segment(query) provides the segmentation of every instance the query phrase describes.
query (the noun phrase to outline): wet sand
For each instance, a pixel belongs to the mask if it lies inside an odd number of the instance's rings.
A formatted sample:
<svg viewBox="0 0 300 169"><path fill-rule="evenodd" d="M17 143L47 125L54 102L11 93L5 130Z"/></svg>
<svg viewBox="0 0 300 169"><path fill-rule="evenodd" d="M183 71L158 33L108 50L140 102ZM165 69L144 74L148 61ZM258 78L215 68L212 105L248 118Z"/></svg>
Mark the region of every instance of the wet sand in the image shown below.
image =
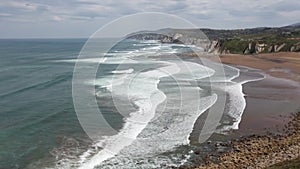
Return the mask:
<svg viewBox="0 0 300 169"><path fill-rule="evenodd" d="M300 82L300 53L288 52L281 52L279 53L270 53L266 54L250 55L240 55L236 54L220 55L220 60L221 58L222 63L227 64L239 65L248 67L255 68L265 71L266 73L275 77L289 79Z"/></svg>
<svg viewBox="0 0 300 169"><path fill-rule="evenodd" d="M300 53L282 52L283 53L278 53L254 55L221 55L220 58L223 63L235 66L245 66L261 70L266 76L266 78L260 81L250 82L243 85L243 91L245 94L247 104L244 112L239 131L242 133L260 133L281 131L284 126L290 119L290 114L300 110Z"/></svg>
<svg viewBox="0 0 300 169"><path fill-rule="evenodd" d="M296 112L300 107L300 83L289 80L275 77L267 75L267 77L261 81L251 82L244 84L243 89L245 96L247 104L243 114L242 120L239 127L239 133L256 134L261 134L265 133L270 132L276 133L277 132L281 133L284 127L290 119L290 114Z"/></svg>
<svg viewBox="0 0 300 169"><path fill-rule="evenodd" d="M257 69L257 71L265 75L264 79L243 84L243 90L246 100L246 105L239 128L237 132L241 135L262 134L269 132L282 132L282 130L286 124L290 119L290 114L300 110L300 53L283 52L281 53L277 53L254 55L238 55L236 54L222 55L218 57L204 56L204 58L212 60L221 60L222 63L241 69ZM199 129L200 122L197 122L195 128ZM193 53L188 56L195 57L199 57ZM191 134L197 135L199 133L196 132ZM245 75L251 78L251 75Z"/></svg>
<svg viewBox="0 0 300 169"><path fill-rule="evenodd" d="M264 80L249 82L243 85L243 89L247 104L238 130L234 132L244 136L239 139L234 139L227 147L232 148L232 151L219 155L216 165L216 160L212 160L209 154L205 165L198 167L201 168L264 168L282 161L294 159L300 156L300 143L299 132L300 114L295 117L291 115L300 110L300 53L271 53L273 54L250 55L220 55L222 63L238 67L243 66L258 69L267 76ZM290 124L293 120L293 125Z"/></svg>
<svg viewBox="0 0 300 169"><path fill-rule="evenodd" d="M292 120L288 123L285 134L280 135L270 134L261 136L255 135L250 136L235 140L229 145L232 149L231 151L222 154L219 158L219 162L215 163L210 160L214 156L208 155L204 164L196 168L198 169L218 169L236 168L238 169L243 168L256 169L269 167L278 164L285 166L282 163L284 160L286 164L290 163L290 160L295 160L292 162L296 165L299 164L300 150L300 113L298 113L293 116Z"/></svg>

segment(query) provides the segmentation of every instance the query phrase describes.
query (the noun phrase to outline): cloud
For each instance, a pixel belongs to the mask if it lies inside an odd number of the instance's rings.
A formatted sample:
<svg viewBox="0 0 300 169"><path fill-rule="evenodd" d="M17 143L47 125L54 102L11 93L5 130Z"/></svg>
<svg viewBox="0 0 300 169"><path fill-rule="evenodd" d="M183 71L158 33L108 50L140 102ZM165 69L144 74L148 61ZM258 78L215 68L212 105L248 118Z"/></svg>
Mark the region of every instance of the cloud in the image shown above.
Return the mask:
<svg viewBox="0 0 300 169"><path fill-rule="evenodd" d="M60 22L64 20L62 17L58 16L54 16L52 17L53 21L55 21Z"/></svg>
<svg viewBox="0 0 300 169"><path fill-rule="evenodd" d="M273 8L277 11L284 11L289 12L289 11L291 12L296 11L300 11L300 2L298 1L286 1L284 2L280 2L274 5Z"/></svg>
<svg viewBox="0 0 300 169"><path fill-rule="evenodd" d="M0 13L0 17L11 17L12 15L13 14L7 13Z"/></svg>
<svg viewBox="0 0 300 169"><path fill-rule="evenodd" d="M57 28L65 29L71 24L75 27L79 27L84 23L87 29L82 29L83 34L88 35L91 28L97 27L124 15L133 14L139 12L163 12L180 16L192 21L201 27L224 28L237 28L263 26L279 26L295 22L299 22L300 4L299 0L291 0L287 1L281 0L228 0L224 1L216 0L175 0L153 1L149 0L129 1L105 0L107 1L91 0L38 0L1 0L0 9L0 20L5 27L11 27L20 23L30 23L35 22L35 25L46 25L55 22ZM64 33L68 34L69 32Z"/></svg>

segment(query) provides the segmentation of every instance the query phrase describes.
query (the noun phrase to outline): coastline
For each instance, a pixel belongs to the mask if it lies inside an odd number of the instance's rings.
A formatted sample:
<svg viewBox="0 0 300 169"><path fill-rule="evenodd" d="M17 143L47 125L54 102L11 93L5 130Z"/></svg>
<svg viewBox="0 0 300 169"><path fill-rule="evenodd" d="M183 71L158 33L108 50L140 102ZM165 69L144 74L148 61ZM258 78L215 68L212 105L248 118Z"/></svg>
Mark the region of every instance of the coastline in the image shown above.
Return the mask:
<svg viewBox="0 0 300 169"><path fill-rule="evenodd" d="M243 86L243 90L247 103L240 126L239 132L253 134L261 134L269 132L281 132L285 124L290 120L290 114L296 112L300 107L300 53L284 52L276 53L253 55L221 55L220 58L222 63L231 65L237 67L245 66L251 69L258 69L266 75L264 79L259 81L245 83Z"/></svg>
<svg viewBox="0 0 300 169"><path fill-rule="evenodd" d="M300 84L296 82L286 79L282 78L278 78L267 74L263 80L252 82L247 83L243 85L243 91L245 95L247 105L244 111L242 120L240 124L238 132L242 133L255 134L265 134L271 132L281 134L287 122L291 120L291 114L299 110L300 106Z"/></svg>
<svg viewBox="0 0 300 169"><path fill-rule="evenodd" d="M299 163L300 151L300 128L299 124L300 120L300 112L293 115L293 120L291 120L286 128L286 133L281 135L271 134L261 136L257 135L254 135L246 137L242 137L241 139L232 141L228 146L232 147L230 151L223 154L218 158L219 162L214 164L210 159L214 156L208 155L204 165L195 168L198 169L215 169L238 168L265 168L280 164L289 163L290 160L295 160L294 162L295 164Z"/></svg>
<svg viewBox="0 0 300 169"><path fill-rule="evenodd" d="M226 54L220 55L221 62L225 64L229 64L233 65L242 66L259 69L272 76L280 78L289 79L295 81L300 82L300 53L292 52L281 52L277 53L272 53L262 54L250 55L230 54Z"/></svg>
<svg viewBox="0 0 300 169"><path fill-rule="evenodd" d="M244 55L228 54L220 56L222 63L232 66L240 68L246 67L252 69L257 69L266 75L265 79L258 81L250 82L243 84L243 90L246 99L247 105L244 111L241 123L239 129L232 133L238 133L241 138L235 139L229 144L224 146L232 150L220 154L216 161L214 155L208 155L204 165L199 167L199 169L206 168L226 168L230 167L239 168L247 167L260 168L264 168L288 160L297 159L300 155L300 149L299 128L298 124L300 115L292 116L292 113L299 111L300 105L300 53L281 52L283 53L251 55ZM221 145L216 145L217 149Z"/></svg>

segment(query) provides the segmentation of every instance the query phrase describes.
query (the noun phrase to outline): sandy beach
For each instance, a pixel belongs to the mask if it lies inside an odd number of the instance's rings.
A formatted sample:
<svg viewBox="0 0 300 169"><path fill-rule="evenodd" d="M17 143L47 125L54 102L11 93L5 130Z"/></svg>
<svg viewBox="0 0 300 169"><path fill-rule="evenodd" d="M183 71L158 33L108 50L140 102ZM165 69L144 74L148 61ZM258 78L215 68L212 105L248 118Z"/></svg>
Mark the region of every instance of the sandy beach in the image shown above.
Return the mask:
<svg viewBox="0 0 300 169"><path fill-rule="evenodd" d="M208 155L206 159L206 164L198 168L254 168L265 168L283 161L296 159L300 156L299 135L299 112L296 116L292 115L299 111L300 105L300 53L292 53L276 53L253 55L237 55L233 54L220 56L222 63L237 67L247 67L251 69L257 69L267 76L262 80L253 82L249 82L243 85L243 91L245 94L247 105L245 110L238 130L233 132L242 136L238 139L235 139L224 147L229 147L233 150L223 154L216 160L211 160L212 156ZM217 149L220 145L216 145Z"/></svg>
<svg viewBox="0 0 300 169"><path fill-rule="evenodd" d="M289 119L291 113L293 113L300 109L300 53L283 52L281 53L250 55L221 55L220 58L222 63L236 66L245 66L261 70L266 74L266 78L262 80L254 82L245 83L243 90L246 96L246 100L247 104L240 127L241 133L248 133L250 132L257 133L273 131L282 129Z"/></svg>
<svg viewBox="0 0 300 169"><path fill-rule="evenodd" d="M278 168L276 169L286 168L285 166L289 165L291 167L298 168L300 152L300 128L299 124L300 120L300 113L296 113L286 127L285 134L278 135L274 134L262 135L253 135L246 137L242 137L241 139L232 141L231 144L224 146L229 146L233 149L228 152L221 155L218 163L214 163L210 160L213 156L208 155L206 159L206 164L197 167L197 169L216 169L239 168L249 168L253 169L264 168Z"/></svg>
<svg viewBox="0 0 300 169"><path fill-rule="evenodd" d="M290 79L296 81L300 82L300 53L290 52L282 52L278 53L259 54L255 55L242 55L234 54L220 55L220 60L221 58L222 63L226 64L239 65L260 69L266 72L266 73L275 77Z"/></svg>

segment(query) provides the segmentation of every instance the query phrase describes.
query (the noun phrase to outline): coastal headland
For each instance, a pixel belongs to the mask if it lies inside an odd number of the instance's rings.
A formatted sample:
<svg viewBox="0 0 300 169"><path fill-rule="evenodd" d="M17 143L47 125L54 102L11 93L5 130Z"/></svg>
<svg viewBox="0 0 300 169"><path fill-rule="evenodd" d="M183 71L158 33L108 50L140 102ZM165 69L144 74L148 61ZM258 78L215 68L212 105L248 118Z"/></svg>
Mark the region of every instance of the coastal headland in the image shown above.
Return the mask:
<svg viewBox="0 0 300 169"><path fill-rule="evenodd" d="M247 83L243 85L243 90L247 104L239 130L234 132L240 133L240 138L231 140L229 144L222 145L216 144L216 152L220 146L228 147L232 150L219 154L218 158L211 154L207 154L204 164L198 167L190 167L199 169L210 168L261 168L286 166L286 164L295 165L299 164L300 150L300 136L299 134L300 114L298 113L300 106L300 24L276 28L259 28L231 30L194 29L190 30L165 29L152 32L140 32L128 36L128 37L141 40L157 40L163 43L180 43L197 46L203 48L208 54L205 58L213 60L218 59L224 64L230 65L234 67L246 67L250 69L257 69L265 75L264 79L259 81ZM198 56L196 53L185 53L181 57L189 57ZM218 56L220 57L210 57L210 55ZM180 168L190 168L184 166Z"/></svg>

